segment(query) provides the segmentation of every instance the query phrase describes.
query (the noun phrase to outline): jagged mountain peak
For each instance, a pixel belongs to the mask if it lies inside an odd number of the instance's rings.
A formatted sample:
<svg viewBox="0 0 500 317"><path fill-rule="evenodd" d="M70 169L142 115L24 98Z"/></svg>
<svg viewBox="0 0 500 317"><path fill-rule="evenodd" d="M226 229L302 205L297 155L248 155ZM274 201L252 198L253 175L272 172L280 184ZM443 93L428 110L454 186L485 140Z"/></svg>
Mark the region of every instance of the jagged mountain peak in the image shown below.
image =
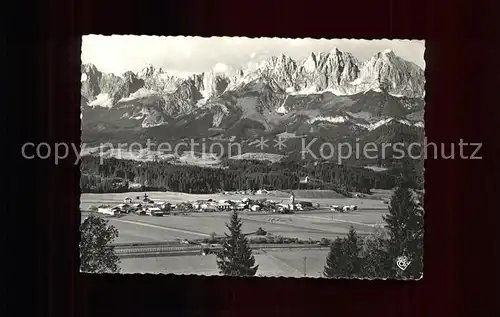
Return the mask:
<svg viewBox="0 0 500 317"><path fill-rule="evenodd" d="M90 63L82 63L81 68L82 72L85 71L85 72L94 71L98 71L97 67L94 64Z"/></svg>
<svg viewBox="0 0 500 317"><path fill-rule="evenodd" d="M385 50L374 54L363 64L352 54L335 47L328 51L322 52L312 52L302 59L297 60L285 53L269 57L256 67L239 69L230 74L222 71L225 67L220 67L183 77L150 64L136 73L127 70L121 77L101 72L93 64L82 64L82 72L86 73L86 80L82 80L82 100L90 106L113 107L117 104L116 111L125 111L128 118L145 118L143 113L148 113L144 126L151 127L155 125L169 124L188 114L198 119L198 112L202 110L211 115L215 115L214 122L243 119L257 121L269 130L273 125L274 115L277 109L286 108L290 120L306 115L300 111L311 113L319 111L325 115L334 116L339 111L338 107L349 107L363 115L368 112L373 116L390 116L403 117L419 109L420 105L417 101L401 98L397 95L420 98L423 94L425 80L423 71L416 65L398 56L391 50Z"/></svg>
<svg viewBox="0 0 500 317"><path fill-rule="evenodd" d="M140 78L148 77L156 75L166 74L166 71L161 67L156 67L152 64L148 64L140 70L138 74Z"/></svg>
<svg viewBox="0 0 500 317"><path fill-rule="evenodd" d="M374 54L370 59L365 62L361 68L360 75L352 84L356 86L357 91L367 90L377 88L385 90L392 94L410 97L422 97L424 94L424 89L425 79L424 72L419 66L396 55L393 50L388 49Z"/></svg>
<svg viewBox="0 0 500 317"><path fill-rule="evenodd" d="M382 51L382 54L386 55L395 56L395 54L393 50L391 49L386 49Z"/></svg>
<svg viewBox="0 0 500 317"><path fill-rule="evenodd" d="M289 56L284 53L279 54L278 56L274 55L270 57L263 63L262 62L261 68L264 67L264 68L269 67L282 67L290 65L292 65L292 66L296 64L296 61Z"/></svg>

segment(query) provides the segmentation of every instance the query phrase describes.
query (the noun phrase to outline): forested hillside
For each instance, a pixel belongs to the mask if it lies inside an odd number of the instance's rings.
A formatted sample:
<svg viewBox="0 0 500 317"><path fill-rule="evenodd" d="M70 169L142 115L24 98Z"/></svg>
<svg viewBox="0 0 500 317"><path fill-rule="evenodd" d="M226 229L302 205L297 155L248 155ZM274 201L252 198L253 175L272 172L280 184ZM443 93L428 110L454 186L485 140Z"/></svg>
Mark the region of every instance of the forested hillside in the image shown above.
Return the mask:
<svg viewBox="0 0 500 317"><path fill-rule="evenodd" d="M265 161L231 160L224 161L222 168L216 168L181 165L175 165L164 161L150 162L141 162L130 160L104 159L101 165L100 158L92 156L83 156L81 166L82 175L80 182L82 192L119 192L130 191L129 184L134 183L142 185L135 190L161 190L192 193L212 193L220 191L227 191L247 189L259 189L280 190L301 188L318 189L331 189L343 193L354 191L368 193L371 188L388 189L396 186L396 176L401 175L404 165L405 175L411 175L422 188L423 173L421 164L403 165L387 171L377 172L369 169L335 164L331 162L303 161L289 159L280 162L272 163ZM299 184L299 178L307 176L313 180L308 184Z"/></svg>

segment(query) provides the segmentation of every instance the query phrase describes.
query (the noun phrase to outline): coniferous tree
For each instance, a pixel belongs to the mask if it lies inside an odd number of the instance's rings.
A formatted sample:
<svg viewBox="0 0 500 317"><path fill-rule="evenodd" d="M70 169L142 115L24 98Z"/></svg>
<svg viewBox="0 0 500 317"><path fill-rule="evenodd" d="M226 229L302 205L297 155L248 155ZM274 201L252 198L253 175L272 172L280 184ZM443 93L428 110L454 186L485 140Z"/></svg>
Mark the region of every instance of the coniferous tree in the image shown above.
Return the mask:
<svg viewBox="0 0 500 317"><path fill-rule="evenodd" d="M369 278L386 278L390 277L392 267L393 263L389 259L387 248L388 244L387 233L383 227L375 227L374 232L364 240L364 248L362 252L361 276Z"/></svg>
<svg viewBox="0 0 500 317"><path fill-rule="evenodd" d="M420 278L423 271L423 236L424 232L423 223L423 211L421 197L415 190L404 186L399 186L394 193L390 203L388 215L384 216L389 234L388 248L389 258L393 263L392 268L396 275L401 277L416 278ZM404 256L410 261L410 265L404 270L402 270L396 266L397 257Z"/></svg>
<svg viewBox="0 0 500 317"><path fill-rule="evenodd" d="M360 257L360 253L362 245L362 242L353 227L351 226L348 235L343 239L338 238L331 244L329 253L327 257L326 264L324 271L324 276L332 278L345 278L360 277L362 260Z"/></svg>
<svg viewBox="0 0 500 317"><path fill-rule="evenodd" d="M225 225L229 230L229 234L226 233L226 238L222 246L222 250L217 255L217 264L220 270L220 273L224 275L235 276L245 276L249 277L255 275L258 269L258 265L255 265L255 259L253 255L247 239L243 234L241 230L242 222L235 210L231 215L230 222Z"/></svg>
<svg viewBox="0 0 500 317"><path fill-rule="evenodd" d="M343 259L343 242L341 238L336 238L330 246L330 250L327 257L326 262L323 275L326 277L333 278L338 278L342 277L343 267L342 269Z"/></svg>

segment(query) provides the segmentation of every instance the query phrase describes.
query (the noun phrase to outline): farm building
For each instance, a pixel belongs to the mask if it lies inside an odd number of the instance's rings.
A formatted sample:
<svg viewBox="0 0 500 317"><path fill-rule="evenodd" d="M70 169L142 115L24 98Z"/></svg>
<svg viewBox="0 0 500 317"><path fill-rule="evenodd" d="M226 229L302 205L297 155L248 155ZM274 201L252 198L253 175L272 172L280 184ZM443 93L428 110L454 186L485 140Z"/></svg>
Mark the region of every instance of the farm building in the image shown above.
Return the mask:
<svg viewBox="0 0 500 317"><path fill-rule="evenodd" d="M199 207L202 211L211 212L212 212L217 210L217 205L215 203L211 202L204 202L200 204Z"/></svg>
<svg viewBox="0 0 500 317"><path fill-rule="evenodd" d="M353 205L348 205L350 206L345 206L341 209L345 212L348 211L352 211L357 210L357 206Z"/></svg>
<svg viewBox="0 0 500 317"><path fill-rule="evenodd" d="M130 197L126 197L124 200L124 203L129 204L133 203L132 202L132 199Z"/></svg>
<svg viewBox="0 0 500 317"><path fill-rule="evenodd" d="M259 211L261 207L258 205L253 205L249 208L253 211Z"/></svg>
<svg viewBox="0 0 500 317"><path fill-rule="evenodd" d="M248 208L248 204L244 203L240 203L236 204L235 208L238 210L242 210Z"/></svg>
<svg viewBox="0 0 500 317"><path fill-rule="evenodd" d="M216 208L219 210L227 210L231 209L232 205L226 202L222 203L220 203L216 205Z"/></svg>
<svg viewBox="0 0 500 317"><path fill-rule="evenodd" d="M277 210L287 210L289 209L289 205L287 204L280 203L275 206L279 209Z"/></svg>
<svg viewBox="0 0 500 317"><path fill-rule="evenodd" d="M130 209L130 205L128 204L120 204L114 207L119 209L118 210L122 213L128 213L129 209Z"/></svg>
<svg viewBox="0 0 500 317"><path fill-rule="evenodd" d="M146 214L153 216L162 215L163 215L163 212L159 209L161 208L155 207L147 207L146 210Z"/></svg>
<svg viewBox="0 0 500 317"><path fill-rule="evenodd" d="M118 207L103 207L105 208L99 207L97 211L99 213L111 215L116 215L120 213L120 208Z"/></svg>
<svg viewBox="0 0 500 317"><path fill-rule="evenodd" d="M138 189L142 187L142 184L138 183L129 183L129 189Z"/></svg>
<svg viewBox="0 0 500 317"><path fill-rule="evenodd" d="M297 202L304 208L311 208L313 207L313 203L312 202L304 201L299 201L301 202Z"/></svg>

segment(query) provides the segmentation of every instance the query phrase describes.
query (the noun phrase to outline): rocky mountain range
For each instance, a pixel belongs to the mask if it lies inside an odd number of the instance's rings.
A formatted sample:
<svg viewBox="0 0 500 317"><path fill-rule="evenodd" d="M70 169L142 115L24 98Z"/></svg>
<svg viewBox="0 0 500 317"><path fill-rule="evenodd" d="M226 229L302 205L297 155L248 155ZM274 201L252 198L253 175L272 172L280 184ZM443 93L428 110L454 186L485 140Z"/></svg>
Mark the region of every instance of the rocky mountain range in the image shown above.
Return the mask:
<svg viewBox="0 0 500 317"><path fill-rule="evenodd" d="M120 76L101 72L92 64L82 64L81 98L83 141L89 143L125 140L130 142L145 138L162 139L177 139L202 136L251 139L261 135L319 135L323 137L366 136L372 138L378 127L397 124L423 134L424 92L425 80L424 71L417 65L405 60L388 50L374 54L369 60L361 62L350 53L334 49L328 53L311 54L303 60L295 60L284 54L271 57L259 65L255 70L241 69L234 75L212 72L194 74L187 78L180 78L170 74L165 70L150 65L137 73L129 71Z"/></svg>

